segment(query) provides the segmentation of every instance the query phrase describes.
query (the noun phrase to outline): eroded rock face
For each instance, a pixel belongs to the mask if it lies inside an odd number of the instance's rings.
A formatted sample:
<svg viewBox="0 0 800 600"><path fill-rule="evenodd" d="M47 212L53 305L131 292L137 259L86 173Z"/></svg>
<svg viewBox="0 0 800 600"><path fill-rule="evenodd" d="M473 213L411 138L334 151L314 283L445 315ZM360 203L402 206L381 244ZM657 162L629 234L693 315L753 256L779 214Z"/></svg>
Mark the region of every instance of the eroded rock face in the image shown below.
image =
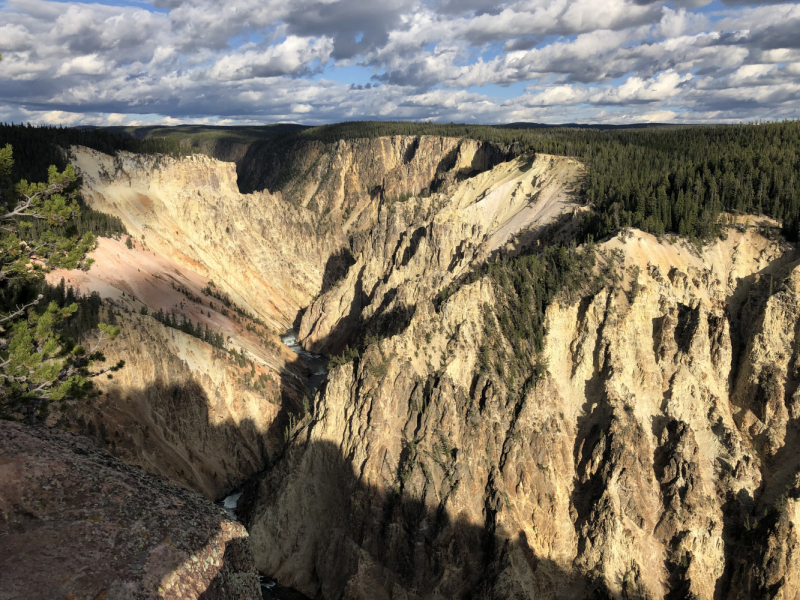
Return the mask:
<svg viewBox="0 0 800 600"><path fill-rule="evenodd" d="M416 307L431 299L446 286L474 268L500 249L509 253L560 219L569 223L573 212L581 207L575 192L579 177L585 172L581 164L569 158L539 155L534 158L519 157L498 164L462 180L451 177L440 192L424 196L415 196L402 201L380 203L375 221L369 230L355 235L352 246L355 263L344 278L309 306L301 321L300 338L306 347L321 353L338 353L356 335L406 326ZM481 146L464 141L457 149L455 173L461 163L472 164Z"/></svg>
<svg viewBox="0 0 800 600"><path fill-rule="evenodd" d="M103 300L101 320L114 320L121 328L120 336L101 345L109 366L125 360L125 368L96 382L103 395L52 405L47 422L88 436L117 457L170 478L216 501L263 468L282 449L288 413L302 411L305 373L295 354L283 345L275 333L201 292L208 280L197 273L138 245L130 249L121 241L103 239L92 256L98 261L90 271L56 271L47 276L54 285L62 279L82 294L99 293ZM224 336L226 349L216 348L195 336L161 324L153 316L157 311L177 321L188 319L194 326ZM89 348L93 341L91 334L85 342Z"/></svg>
<svg viewBox="0 0 800 600"><path fill-rule="evenodd" d="M211 280L239 306L260 317L280 332L290 327L297 313L321 287L328 257L340 250L347 242L341 233L319 231L311 211L283 202L280 196L265 192L243 195L237 189L235 165L197 155L180 159L122 153L115 157L77 146L72 152L72 161L82 172L84 198L94 208L120 217L131 234L152 250L194 270Z"/></svg>
<svg viewBox="0 0 800 600"><path fill-rule="evenodd" d="M518 148L465 139L434 136L393 136L368 139L341 140L333 143L303 142L290 149L273 164L264 162L257 143L253 145L241 162L239 170L241 181L247 190L283 190L284 200L310 209L319 215L332 215L332 224L343 223L346 230L356 230L371 226L377 209L376 200L415 196L440 189L453 180L467 178L511 159L519 153Z"/></svg>
<svg viewBox="0 0 800 600"><path fill-rule="evenodd" d="M356 361L335 368L280 461L250 485L243 505L258 569L313 597L338 598L698 598L798 597L798 472L800 270L791 249L749 232L736 232L702 250L631 231L600 246L601 264L616 263L620 280L578 298L563 298L548 308L544 355L522 392L482 365L481 352L487 345L513 352L496 325L503 303L487 277L464 286L452 295L439 294L500 250L509 255L549 234L568 238L573 217L583 209L574 194L583 166L559 157L520 158L513 150L466 140L398 137L305 146L290 158L295 169L276 177L266 171L248 173L249 181L283 193L238 194L233 166L204 158L108 157L77 149L91 206L119 215L148 250L216 282L238 304L264 319L275 335L308 304L299 332L306 348L331 353L376 331L385 336ZM104 384L107 395L91 406L93 420L131 431L119 455L213 495L273 458L288 423L237 381L244 375L218 361L211 350L142 318L129 323L137 330L110 350L115 357L146 347L127 372ZM260 351L246 332L231 324L233 341L286 381L298 376L281 351ZM180 302L178 309L223 324L217 312ZM134 313L147 285L140 284L134 302L111 292L116 305ZM130 393L156 378L156 384L143 401ZM257 168L244 157L239 169Z"/></svg>
<svg viewBox="0 0 800 600"><path fill-rule="evenodd" d="M320 592L327 598L567 598L592 596L622 598L746 598L768 591L783 598L797 598L796 529L798 486L796 394L798 267L789 248L751 233L735 233L700 252L686 245L661 243L647 234L633 232L602 245L599 252L622 263L620 283L580 299L553 303L547 311L545 373L521 396L480 367L480 346L505 340L486 340L485 318L493 319L498 300L488 278L463 287L437 310L422 301L405 330L370 346L360 360L335 369L317 403L313 419L303 426L285 459L251 493L248 523L258 567L312 596Z"/></svg>
<svg viewBox="0 0 800 600"><path fill-rule="evenodd" d="M218 500L263 468L281 449L284 441L279 418L282 408L279 382L263 393L242 382L250 373L249 366L239 368L226 352L218 350L190 335L163 326L150 317L124 314L118 318L122 331L120 337L103 345L109 365L121 359L127 364L110 379L102 378L97 383L103 395L69 403L65 411L53 406L49 422L63 425L93 438L97 444L128 463L140 465L152 472L166 476L202 494L211 500Z"/></svg>
<svg viewBox="0 0 800 600"><path fill-rule="evenodd" d="M426 298L521 229L562 212L572 198L568 190L583 167L567 158L509 159L512 151L464 139L399 137L334 144L304 158L323 162L289 181L286 198L267 192L239 194L234 165L199 156L180 159L124 154L116 158L83 148L73 148L73 160L83 173L84 197L94 208L120 216L134 237L130 248L121 240L101 239L91 271L54 272L47 277L53 285L62 279L82 294L98 292L123 329L120 337L103 348L110 363L125 359L126 367L100 384L105 395L54 410L49 421L85 434L122 459L169 477L216 500L265 467L281 451L290 415L303 413L304 370L276 336L293 322L298 311L339 272L348 275L312 306L303 324L308 346L323 352L331 348L311 344L325 335L342 347L361 319L384 320L404 311L418 293ZM253 363L244 366L196 338L160 325L151 317L157 312L193 322L223 336L227 345ZM213 294L227 294L234 306L262 319L257 324L207 292L213 280ZM351 252L342 240L355 233L355 252L364 259L346 271ZM290 201L301 183L309 189L302 202ZM330 318L338 327L337 337L326 328ZM371 294L360 309L368 285ZM356 320L341 318L349 310ZM428 265L432 251L438 258Z"/></svg>
<svg viewBox="0 0 800 600"><path fill-rule="evenodd" d="M229 519L225 511L173 483L126 464L99 450L88 439L48 428L24 426L0 420L0 597L5 599L102 598L128 599L161 598L186 598L254 600L261 597L258 577L243 526Z"/></svg>
<svg viewBox="0 0 800 600"><path fill-rule="evenodd" d="M105 395L53 406L48 422L88 435L108 451L129 462L166 476L216 501L263 468L282 449L288 414L302 412L307 372L278 336L293 320L298 305L322 280L314 264L323 264L329 237L317 236L308 224L312 214L294 209L268 194L244 196L237 192L233 165L200 157L183 160L125 155L117 159L84 149L74 149L75 159L84 173L84 195L99 208L123 218L136 241L101 239L92 257L97 263L88 271L54 271L47 279L56 286L62 278L80 294L98 293L104 302L102 319L116 319L122 335L102 347L110 365L124 359L126 367L98 384ZM156 320L155 313L186 321L224 339L224 351ZM280 232L297 232L297 245L285 244ZM307 279L293 276L292 267L308 273ZM269 235L261 236L249 228L264 226ZM308 261L292 256L293 251L309 253ZM249 233L225 232L229 227L244 227ZM272 305L266 297L273 293L281 300ZM252 221L255 213L263 217L261 225Z"/></svg>
<svg viewBox="0 0 800 600"><path fill-rule="evenodd" d="M120 216L131 234L150 248L214 280L240 306L252 312L282 331L291 326L298 312L348 267L349 237L372 228L382 204L443 187L489 169L514 157L515 150L457 138L399 137L344 141L331 144L311 143L298 147L285 165L255 180L254 194L238 193L236 165L197 155L178 159L121 153L115 158L83 147L72 147L72 161L83 173L83 197L94 209ZM286 181L272 181L277 175Z"/></svg>

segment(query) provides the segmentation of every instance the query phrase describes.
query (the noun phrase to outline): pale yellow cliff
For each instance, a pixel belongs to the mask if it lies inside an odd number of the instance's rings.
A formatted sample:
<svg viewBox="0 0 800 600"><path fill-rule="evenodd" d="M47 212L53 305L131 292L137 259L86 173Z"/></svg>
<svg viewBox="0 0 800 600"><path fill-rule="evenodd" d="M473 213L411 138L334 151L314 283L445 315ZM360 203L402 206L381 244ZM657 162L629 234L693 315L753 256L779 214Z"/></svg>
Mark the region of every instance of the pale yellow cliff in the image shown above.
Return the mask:
<svg viewBox="0 0 800 600"><path fill-rule="evenodd" d="M486 335L483 308L498 302L487 278L462 288L437 311L423 301L405 331L370 346L361 359L333 370L312 419L298 435L284 466L257 491L249 528L259 567L312 596L320 592L327 598L460 597L468 592L483 597L573 598L599 593L618 598L661 598L677 591L700 598L751 598L765 585L777 586L780 598L796 598L796 480L800 467L796 445L796 376L797 272L791 248L752 232L736 232L700 251L683 242L662 241L633 230L599 246L601 263L616 250L620 284L574 301L555 302L547 312L545 356L547 371L516 404L503 382L481 371L477 355ZM767 571L749 570L764 559Z"/></svg>
<svg viewBox="0 0 800 600"><path fill-rule="evenodd" d="M539 155L515 158L467 178L448 182L441 192L381 204L373 227L354 238L353 253L356 261L345 278L310 305L301 321L300 338L308 348L327 353L341 351L358 329L367 330L382 319L421 304L459 277L473 269L501 249L509 255L559 220L568 222L582 207L575 191L584 172L583 164L569 158ZM478 146L462 143L457 156L456 169L461 162L471 162Z"/></svg>
<svg viewBox="0 0 800 600"><path fill-rule="evenodd" d="M277 330L285 330L291 325L297 313L321 287L327 258L343 244L342 236L322 234L316 230L312 213L304 209L295 208L268 192L243 195L237 191L235 166L199 155L178 159L160 156L144 156L122 153L114 158L89 149L76 147L72 149L73 162L81 171L84 199L94 208L120 217L131 235L151 250L210 279L238 305L263 319Z"/></svg>

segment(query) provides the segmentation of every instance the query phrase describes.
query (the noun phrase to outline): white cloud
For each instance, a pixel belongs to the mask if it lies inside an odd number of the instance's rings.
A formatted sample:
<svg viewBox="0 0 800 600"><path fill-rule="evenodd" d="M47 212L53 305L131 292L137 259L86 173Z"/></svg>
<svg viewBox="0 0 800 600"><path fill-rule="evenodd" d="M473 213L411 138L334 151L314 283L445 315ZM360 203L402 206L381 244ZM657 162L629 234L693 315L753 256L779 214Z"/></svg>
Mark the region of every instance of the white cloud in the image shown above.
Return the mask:
<svg viewBox="0 0 800 600"><path fill-rule="evenodd" d="M568 106L585 102L589 97L590 91L571 85L559 85L547 88L530 97L527 103L530 106L557 106L561 105Z"/></svg>
<svg viewBox="0 0 800 600"><path fill-rule="evenodd" d="M593 102L599 103L603 102L616 103L647 102L653 102L665 100L677 96L680 92L679 86L693 78L691 74L680 75L674 71L670 70L659 74L655 77L646 80L639 77L631 77L617 87L606 90L602 93L592 98Z"/></svg>
<svg viewBox="0 0 800 600"><path fill-rule="evenodd" d="M683 8L676 11L666 7L663 10L663 14L658 26L658 34L664 38L674 38L686 35L691 35L699 33L711 26L708 19L704 14L698 14L690 12Z"/></svg>
<svg viewBox="0 0 800 600"><path fill-rule="evenodd" d="M99 75L107 72L108 67L104 61L96 54L90 54L92 55L80 56L61 64L55 76L60 77L68 75Z"/></svg>
<svg viewBox="0 0 800 600"><path fill-rule="evenodd" d="M659 110L642 114L639 118L644 122L661 123L672 121L677 117L676 112L669 110Z"/></svg>
<svg viewBox="0 0 800 600"><path fill-rule="evenodd" d="M800 7L797 3L751 7L734 5L716 13L697 12L708 0L654 1L608 0L600 5L594 0L457 0L432 3L415 0L234 0L156 0L164 12L138 7L41 0L9 0L0 7L0 117L72 124L168 122L255 122L302 119L310 123L375 117L503 122L522 120L608 122L631 120L691 121L797 117L800 112Z"/></svg>
<svg viewBox="0 0 800 600"><path fill-rule="evenodd" d="M24 26L17 24L7 24L0 27L0 51L10 52L9 51L16 52L29 50L33 45L33 37Z"/></svg>
<svg viewBox="0 0 800 600"><path fill-rule="evenodd" d="M221 57L208 71L208 76L218 80L238 80L281 76L286 75L299 75L311 70L310 66L315 63L323 66L329 59L334 45L329 38L312 39L291 36L279 44L232 53Z"/></svg>

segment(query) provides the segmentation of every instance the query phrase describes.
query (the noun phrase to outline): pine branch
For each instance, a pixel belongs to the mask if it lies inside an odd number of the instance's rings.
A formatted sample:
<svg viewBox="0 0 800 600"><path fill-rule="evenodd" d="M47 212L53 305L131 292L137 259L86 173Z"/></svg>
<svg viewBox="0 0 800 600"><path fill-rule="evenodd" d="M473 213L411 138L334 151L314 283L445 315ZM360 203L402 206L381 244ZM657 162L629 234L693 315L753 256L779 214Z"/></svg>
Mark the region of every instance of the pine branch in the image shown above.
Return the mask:
<svg viewBox="0 0 800 600"><path fill-rule="evenodd" d="M27 309L33 306L38 305L39 302L44 296L40 293L37 298L31 302L21 307L17 307L17 310L1 318L0 319L0 324L4 323L8 321L24 314ZM0 364L0 368L6 364L8 363Z"/></svg>

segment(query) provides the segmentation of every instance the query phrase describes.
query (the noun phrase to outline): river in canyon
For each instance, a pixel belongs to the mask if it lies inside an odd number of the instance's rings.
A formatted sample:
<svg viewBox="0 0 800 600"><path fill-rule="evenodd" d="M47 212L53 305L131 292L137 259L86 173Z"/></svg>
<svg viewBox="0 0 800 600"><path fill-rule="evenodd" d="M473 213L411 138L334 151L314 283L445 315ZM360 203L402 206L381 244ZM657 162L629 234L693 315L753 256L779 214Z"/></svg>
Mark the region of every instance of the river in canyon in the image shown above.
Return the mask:
<svg viewBox="0 0 800 600"><path fill-rule="evenodd" d="M307 368L310 370L311 374L306 384L312 394L315 394L318 388L327 377L328 369L328 358L322 355L312 353L304 349L299 343L297 339L298 329L291 329L281 336L282 342L291 350L298 355Z"/></svg>
<svg viewBox="0 0 800 600"><path fill-rule="evenodd" d="M298 329L291 329L280 336L283 343L298 356L310 373L310 375L306 381L306 385L312 397L327 377L328 369L328 358L322 355L309 352L300 345L297 339ZM306 596L294 590L280 586L277 582L263 576L260 581L263 600L308 600ZM241 486L222 500L219 505L224 508L233 520L238 520L236 513L237 506L242 494Z"/></svg>

